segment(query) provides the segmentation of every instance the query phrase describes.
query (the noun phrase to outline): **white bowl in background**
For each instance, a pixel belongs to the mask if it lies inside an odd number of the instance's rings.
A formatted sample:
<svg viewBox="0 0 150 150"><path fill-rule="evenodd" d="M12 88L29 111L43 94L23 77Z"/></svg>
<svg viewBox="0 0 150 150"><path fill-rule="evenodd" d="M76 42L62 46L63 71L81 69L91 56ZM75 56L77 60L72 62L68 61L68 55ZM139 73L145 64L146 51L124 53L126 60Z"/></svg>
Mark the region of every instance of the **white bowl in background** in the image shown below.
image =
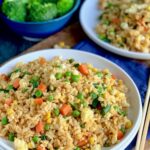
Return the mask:
<svg viewBox="0 0 150 150"><path fill-rule="evenodd" d="M101 11L98 8L98 4L99 0L85 0L81 8L80 13L80 22L82 27L85 32L89 37L91 39L97 44L107 50L116 54L127 57L137 59L150 60L150 53L143 53L130 51L120 48L113 46L113 45L103 41L99 39L95 31L95 28L99 21L98 19L100 15Z"/></svg>
<svg viewBox="0 0 150 150"><path fill-rule="evenodd" d="M106 148L102 148L102 150L122 150L126 148L136 135L139 128L142 116L142 107L140 95L138 90L135 84L128 74L122 69L118 66L112 62L100 56L89 53L76 50L72 50L64 49L66 50L59 49L51 50L53 49L49 49L47 50L43 50L35 52L33 52L20 56L17 58L11 60L4 64L0 69L0 73L7 73L11 72L12 68L19 62L24 62L26 63L34 60L40 57L44 57L49 60L55 56L61 56L64 58L62 59L72 58L79 62L85 62L93 64L96 68L103 69L107 68L118 78L124 81L124 82L128 88L128 92L127 97L130 104L130 106L128 112L128 116L133 122L133 127L129 130L128 131L123 139L117 144L111 147ZM0 139L0 145L5 145L5 141Z"/></svg>

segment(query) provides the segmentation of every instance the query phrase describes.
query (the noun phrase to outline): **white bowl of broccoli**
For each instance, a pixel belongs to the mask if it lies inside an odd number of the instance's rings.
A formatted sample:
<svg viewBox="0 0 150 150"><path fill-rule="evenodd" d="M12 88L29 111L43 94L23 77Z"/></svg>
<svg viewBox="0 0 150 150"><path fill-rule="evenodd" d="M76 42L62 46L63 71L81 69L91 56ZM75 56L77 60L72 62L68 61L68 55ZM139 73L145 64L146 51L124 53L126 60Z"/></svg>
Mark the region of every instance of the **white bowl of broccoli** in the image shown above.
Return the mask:
<svg viewBox="0 0 150 150"><path fill-rule="evenodd" d="M71 18L76 10L78 9L81 2L81 0L4 0L1 5L1 11L0 15L4 22L16 33L31 40L40 39L48 36L58 31L64 27L68 22Z"/></svg>

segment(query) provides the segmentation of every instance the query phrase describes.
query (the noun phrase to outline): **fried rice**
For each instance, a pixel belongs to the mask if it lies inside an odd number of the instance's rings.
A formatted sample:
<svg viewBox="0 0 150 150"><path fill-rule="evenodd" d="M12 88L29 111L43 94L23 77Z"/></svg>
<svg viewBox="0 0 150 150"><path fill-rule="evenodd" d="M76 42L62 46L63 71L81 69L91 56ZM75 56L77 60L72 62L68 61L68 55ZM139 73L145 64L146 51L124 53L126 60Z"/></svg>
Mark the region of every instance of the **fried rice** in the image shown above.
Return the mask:
<svg viewBox="0 0 150 150"><path fill-rule="evenodd" d="M68 59L64 60L59 57L55 57L49 61L42 57L28 63L18 63L9 74L0 74L0 81L0 137L7 139L15 144L15 150L29 150L27 149L47 150L99 150L103 147L108 147L118 143L123 139L128 129L132 127L132 122L127 116L127 112L129 105L127 101L127 88L122 80L117 79L108 69L100 70L87 63L79 63L72 59Z"/></svg>

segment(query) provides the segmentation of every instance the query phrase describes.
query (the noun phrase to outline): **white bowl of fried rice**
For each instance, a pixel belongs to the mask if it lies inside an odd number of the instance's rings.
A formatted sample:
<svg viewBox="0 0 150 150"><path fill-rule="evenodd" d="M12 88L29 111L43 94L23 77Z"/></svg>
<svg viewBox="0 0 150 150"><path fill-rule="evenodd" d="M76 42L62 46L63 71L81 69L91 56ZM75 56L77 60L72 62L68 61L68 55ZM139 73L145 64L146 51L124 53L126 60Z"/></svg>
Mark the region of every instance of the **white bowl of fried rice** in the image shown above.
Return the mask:
<svg viewBox="0 0 150 150"><path fill-rule="evenodd" d="M104 58L90 53L73 50L49 49L30 53L20 56L5 63L0 69L0 148L5 147L10 147L10 150L14 149L17 150L49 150L47 149L54 150L56 149L61 150L115 150L125 149L135 137L140 125L142 114L142 108L140 95L135 84L128 74L115 64Z"/></svg>
<svg viewBox="0 0 150 150"><path fill-rule="evenodd" d="M149 60L150 58L150 36L149 38L150 28L149 16L150 14L150 2L146 0L122 0L124 1L116 0L86 0L83 4L80 11L80 22L83 29L88 36L97 44L107 50L116 54L127 57L137 59Z"/></svg>

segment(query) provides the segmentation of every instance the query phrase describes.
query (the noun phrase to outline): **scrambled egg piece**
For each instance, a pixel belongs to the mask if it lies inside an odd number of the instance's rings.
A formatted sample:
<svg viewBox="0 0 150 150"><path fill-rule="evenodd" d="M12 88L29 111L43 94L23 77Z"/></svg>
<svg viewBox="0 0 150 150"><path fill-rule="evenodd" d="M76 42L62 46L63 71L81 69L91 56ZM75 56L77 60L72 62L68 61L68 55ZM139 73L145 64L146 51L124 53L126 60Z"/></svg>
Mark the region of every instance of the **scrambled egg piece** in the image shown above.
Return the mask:
<svg viewBox="0 0 150 150"><path fill-rule="evenodd" d="M94 115L93 111L89 108L83 108L82 112L81 113L81 120L84 122L88 122L92 120L94 116Z"/></svg>
<svg viewBox="0 0 150 150"><path fill-rule="evenodd" d="M14 145L15 146L15 150L28 150L28 146L26 142L22 140L15 138Z"/></svg>

